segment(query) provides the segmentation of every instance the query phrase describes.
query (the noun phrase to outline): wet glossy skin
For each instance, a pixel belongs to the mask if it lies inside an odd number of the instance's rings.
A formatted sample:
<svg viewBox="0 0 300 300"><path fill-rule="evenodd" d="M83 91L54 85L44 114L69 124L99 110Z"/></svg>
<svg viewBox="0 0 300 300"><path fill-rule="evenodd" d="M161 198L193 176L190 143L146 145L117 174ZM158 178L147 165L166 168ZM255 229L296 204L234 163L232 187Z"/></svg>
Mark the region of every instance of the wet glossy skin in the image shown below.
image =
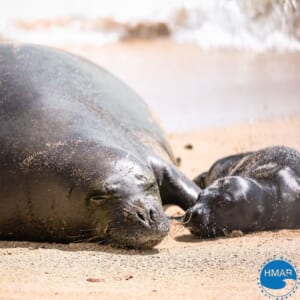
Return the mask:
<svg viewBox="0 0 300 300"><path fill-rule="evenodd" d="M261 150L257 152L242 154L222 159L215 163L209 171L197 177L196 182L204 189L199 196L197 203L186 212L184 219L185 226L189 228L193 234L203 237L213 237L217 235L223 235L234 230L241 230L245 232L289 228L300 228L300 154L296 150L285 147L274 147Z"/></svg>
<svg viewBox="0 0 300 300"><path fill-rule="evenodd" d="M0 121L0 166L0 238L12 239L67 242L77 240L95 241L101 239L120 245L136 247L151 247L161 241L168 231L168 221L162 209L162 203L176 203L186 209L195 203L200 189L173 166L173 155L163 133L154 121L146 104L125 85L103 69L87 61L63 52L44 47L1 45L0 50Z"/></svg>

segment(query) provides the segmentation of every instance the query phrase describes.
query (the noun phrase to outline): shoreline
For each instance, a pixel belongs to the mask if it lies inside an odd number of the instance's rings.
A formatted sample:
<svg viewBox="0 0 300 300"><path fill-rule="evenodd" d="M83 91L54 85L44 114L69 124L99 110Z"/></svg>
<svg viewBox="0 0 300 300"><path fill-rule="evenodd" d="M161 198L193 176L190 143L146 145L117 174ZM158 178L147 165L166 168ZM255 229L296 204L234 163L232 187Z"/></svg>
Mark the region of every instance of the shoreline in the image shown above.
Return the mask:
<svg viewBox="0 0 300 300"><path fill-rule="evenodd" d="M231 50L213 50L205 51L194 45L177 43L167 40L145 41L122 42L100 46L85 46L67 44L62 46L63 49L87 58L108 70L125 82L142 97L161 121L167 132L184 132L217 126L228 126L248 122L282 117L296 114L300 114L300 98L299 93L300 79L299 75L300 63L300 53L278 53L274 52L254 53L249 51Z"/></svg>

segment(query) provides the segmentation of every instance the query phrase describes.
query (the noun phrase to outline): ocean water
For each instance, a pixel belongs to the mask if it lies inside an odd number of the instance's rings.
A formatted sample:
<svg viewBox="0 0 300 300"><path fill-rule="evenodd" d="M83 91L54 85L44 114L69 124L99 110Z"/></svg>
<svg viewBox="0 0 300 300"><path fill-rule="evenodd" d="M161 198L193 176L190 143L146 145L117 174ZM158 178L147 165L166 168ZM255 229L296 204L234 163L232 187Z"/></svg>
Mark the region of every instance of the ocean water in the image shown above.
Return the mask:
<svg viewBox="0 0 300 300"><path fill-rule="evenodd" d="M115 42L124 39L154 39L162 37L181 42L193 43L204 49L219 48L230 48L247 49L257 51L273 50L284 51L300 51L300 0L294 0L142 0L111 0L107 1L97 0L88 0L84 1L74 0L0 0L0 38L21 41L54 45L59 45L68 43L99 44Z"/></svg>

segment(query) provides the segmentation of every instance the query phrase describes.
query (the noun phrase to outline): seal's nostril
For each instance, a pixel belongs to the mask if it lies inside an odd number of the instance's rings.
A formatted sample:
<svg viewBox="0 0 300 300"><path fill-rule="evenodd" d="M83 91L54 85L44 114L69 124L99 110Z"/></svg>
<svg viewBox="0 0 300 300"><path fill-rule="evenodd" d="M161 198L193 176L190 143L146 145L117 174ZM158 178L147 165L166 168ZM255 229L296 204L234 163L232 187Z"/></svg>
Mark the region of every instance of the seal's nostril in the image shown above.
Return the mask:
<svg viewBox="0 0 300 300"><path fill-rule="evenodd" d="M153 221L155 220L154 214L154 210L150 209L149 214L150 220Z"/></svg>
<svg viewBox="0 0 300 300"><path fill-rule="evenodd" d="M145 218L143 214L139 212L136 213L136 214L138 218L142 220L144 222L145 222Z"/></svg>

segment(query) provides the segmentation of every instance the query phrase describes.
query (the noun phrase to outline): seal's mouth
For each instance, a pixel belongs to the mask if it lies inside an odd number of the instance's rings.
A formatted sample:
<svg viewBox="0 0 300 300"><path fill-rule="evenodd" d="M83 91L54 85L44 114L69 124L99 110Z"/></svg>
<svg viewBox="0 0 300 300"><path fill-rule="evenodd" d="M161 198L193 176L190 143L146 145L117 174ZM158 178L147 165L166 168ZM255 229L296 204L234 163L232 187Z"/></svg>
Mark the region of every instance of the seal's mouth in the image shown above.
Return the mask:
<svg viewBox="0 0 300 300"><path fill-rule="evenodd" d="M112 228L108 230L106 237L107 241L113 246L121 248L147 249L150 249L159 244L168 233L168 229L163 232L162 230L159 234L145 235L145 232L138 232L140 233L134 232L123 232L121 235L120 232L117 228Z"/></svg>
<svg viewBox="0 0 300 300"><path fill-rule="evenodd" d="M133 201L121 201L119 206L115 204L110 206L105 209L106 213L99 218L99 222L96 230L109 244L120 247L125 247L143 249L148 249L153 247L162 241L163 238L166 237L169 231L169 223L167 218L160 203L152 198Z"/></svg>
<svg viewBox="0 0 300 300"><path fill-rule="evenodd" d="M227 226L219 227L218 227L214 224L210 224L207 226L202 225L204 224L198 224L198 226L196 227L191 227L187 226L187 227L193 235L195 235L201 238L214 238L218 236L228 236L230 233L232 231L225 227Z"/></svg>

